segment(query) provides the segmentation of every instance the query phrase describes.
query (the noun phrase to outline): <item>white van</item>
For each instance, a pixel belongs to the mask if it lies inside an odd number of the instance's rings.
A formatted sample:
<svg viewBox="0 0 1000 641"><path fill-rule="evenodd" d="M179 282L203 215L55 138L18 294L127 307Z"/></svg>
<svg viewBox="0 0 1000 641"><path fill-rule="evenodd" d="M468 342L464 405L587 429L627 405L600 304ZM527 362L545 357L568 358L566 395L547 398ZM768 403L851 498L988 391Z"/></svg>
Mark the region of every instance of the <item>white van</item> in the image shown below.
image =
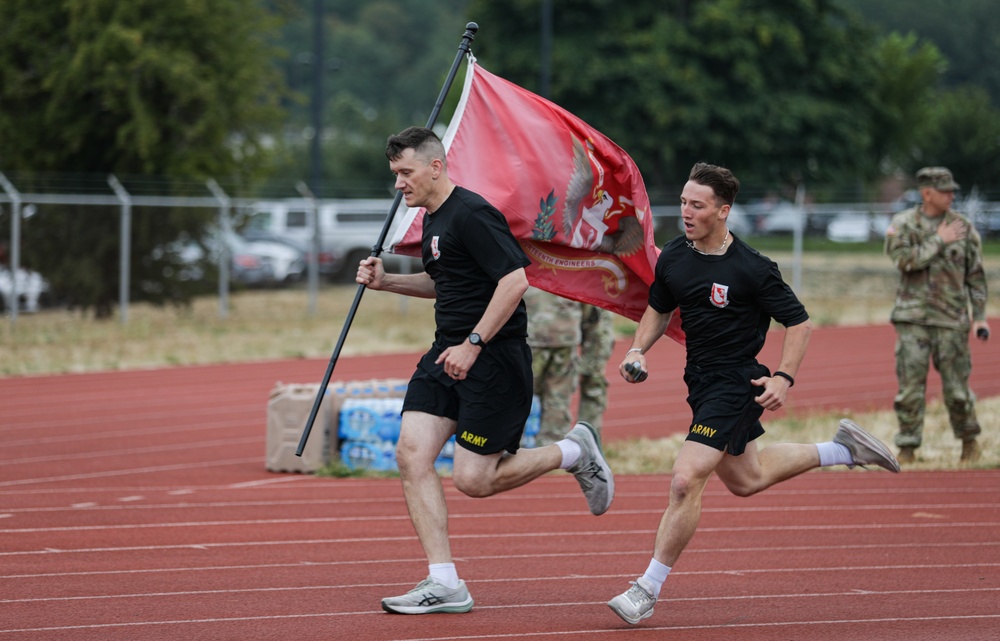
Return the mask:
<svg viewBox="0 0 1000 641"><path fill-rule="evenodd" d="M321 250L333 255L336 266L332 275L335 280L352 280L359 262L370 255L378 239L393 202L393 199L344 199L340 200L324 200L319 203L319 230ZM311 247L313 233L310 223L310 202L304 199L288 199L275 201L259 201L252 206L246 226L246 234L252 238L255 232L290 238ZM384 251L381 255L389 270L409 273L423 269L419 259L394 255ZM397 210L386 240L390 240L406 212L405 204L401 203Z"/></svg>

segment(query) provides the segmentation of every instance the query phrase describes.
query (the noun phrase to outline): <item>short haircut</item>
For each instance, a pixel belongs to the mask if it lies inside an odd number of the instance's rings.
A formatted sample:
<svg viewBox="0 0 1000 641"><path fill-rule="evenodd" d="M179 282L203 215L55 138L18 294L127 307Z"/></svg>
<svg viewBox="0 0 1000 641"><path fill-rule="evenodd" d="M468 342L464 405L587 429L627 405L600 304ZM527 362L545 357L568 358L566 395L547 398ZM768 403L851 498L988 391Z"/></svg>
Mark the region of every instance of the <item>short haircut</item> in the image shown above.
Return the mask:
<svg viewBox="0 0 1000 641"><path fill-rule="evenodd" d="M409 127L398 134L390 136L387 141L386 156L390 161L398 160L406 149L412 148L416 154L428 162L436 158L445 161L446 153L442 142L432 130L424 127Z"/></svg>
<svg viewBox="0 0 1000 641"><path fill-rule="evenodd" d="M711 187L717 199L730 206L734 203L740 187L739 181L729 169L722 167L705 163L696 163L692 168L689 176L689 180L701 185Z"/></svg>

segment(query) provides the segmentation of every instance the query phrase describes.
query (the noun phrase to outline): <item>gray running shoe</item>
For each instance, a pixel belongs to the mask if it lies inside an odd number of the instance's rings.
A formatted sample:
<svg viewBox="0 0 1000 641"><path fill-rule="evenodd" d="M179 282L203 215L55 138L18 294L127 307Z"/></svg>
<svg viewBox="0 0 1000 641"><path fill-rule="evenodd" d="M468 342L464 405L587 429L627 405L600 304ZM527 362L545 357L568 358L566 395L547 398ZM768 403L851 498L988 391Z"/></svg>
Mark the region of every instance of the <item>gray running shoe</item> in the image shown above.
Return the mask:
<svg viewBox="0 0 1000 641"><path fill-rule="evenodd" d="M889 449L881 442L872 436L851 420L845 418L841 420L833 441L846 447L850 451L855 465L849 465L850 469L857 465L864 466L873 464L895 473L900 471L900 465Z"/></svg>
<svg viewBox="0 0 1000 641"><path fill-rule="evenodd" d="M643 577L639 577L628 591L614 598L608 602L608 606L626 622L633 625L644 619L649 618L653 613L653 608L657 599L653 595L653 589Z"/></svg>
<svg viewBox="0 0 1000 641"><path fill-rule="evenodd" d="M587 500L590 511L595 515L601 515L609 509L614 497L614 477L602 453L599 435L593 426L585 422L578 422L565 438L572 440L580 445L582 453L578 461L566 470L574 475Z"/></svg>
<svg viewBox="0 0 1000 641"><path fill-rule="evenodd" d="M468 612L472 609L474 602L468 590L464 581L460 580L457 588L451 589L440 584L428 577L409 592L399 596L382 599L382 608L387 612L405 614L450 613L463 613Z"/></svg>

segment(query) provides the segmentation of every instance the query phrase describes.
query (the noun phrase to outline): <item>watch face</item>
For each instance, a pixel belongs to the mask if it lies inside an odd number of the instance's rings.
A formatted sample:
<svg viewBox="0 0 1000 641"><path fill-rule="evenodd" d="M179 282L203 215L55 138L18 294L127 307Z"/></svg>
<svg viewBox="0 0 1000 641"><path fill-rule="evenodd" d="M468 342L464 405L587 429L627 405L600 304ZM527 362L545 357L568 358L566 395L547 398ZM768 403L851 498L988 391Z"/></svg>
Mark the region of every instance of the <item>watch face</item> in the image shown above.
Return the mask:
<svg viewBox="0 0 1000 641"><path fill-rule="evenodd" d="M473 333L469 335L469 340L472 345L482 345L482 339L478 333Z"/></svg>

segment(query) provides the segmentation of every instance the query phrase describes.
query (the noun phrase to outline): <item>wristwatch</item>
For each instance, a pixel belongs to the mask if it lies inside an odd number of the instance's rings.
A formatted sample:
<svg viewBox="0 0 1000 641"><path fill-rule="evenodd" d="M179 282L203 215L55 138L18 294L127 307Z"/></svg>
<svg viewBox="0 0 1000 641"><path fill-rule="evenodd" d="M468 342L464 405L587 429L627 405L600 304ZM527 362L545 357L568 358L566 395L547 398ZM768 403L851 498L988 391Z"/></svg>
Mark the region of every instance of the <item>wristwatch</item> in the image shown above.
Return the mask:
<svg viewBox="0 0 1000 641"><path fill-rule="evenodd" d="M471 344L479 347L484 350L487 344L481 337L478 333L473 332L468 336L468 340Z"/></svg>

